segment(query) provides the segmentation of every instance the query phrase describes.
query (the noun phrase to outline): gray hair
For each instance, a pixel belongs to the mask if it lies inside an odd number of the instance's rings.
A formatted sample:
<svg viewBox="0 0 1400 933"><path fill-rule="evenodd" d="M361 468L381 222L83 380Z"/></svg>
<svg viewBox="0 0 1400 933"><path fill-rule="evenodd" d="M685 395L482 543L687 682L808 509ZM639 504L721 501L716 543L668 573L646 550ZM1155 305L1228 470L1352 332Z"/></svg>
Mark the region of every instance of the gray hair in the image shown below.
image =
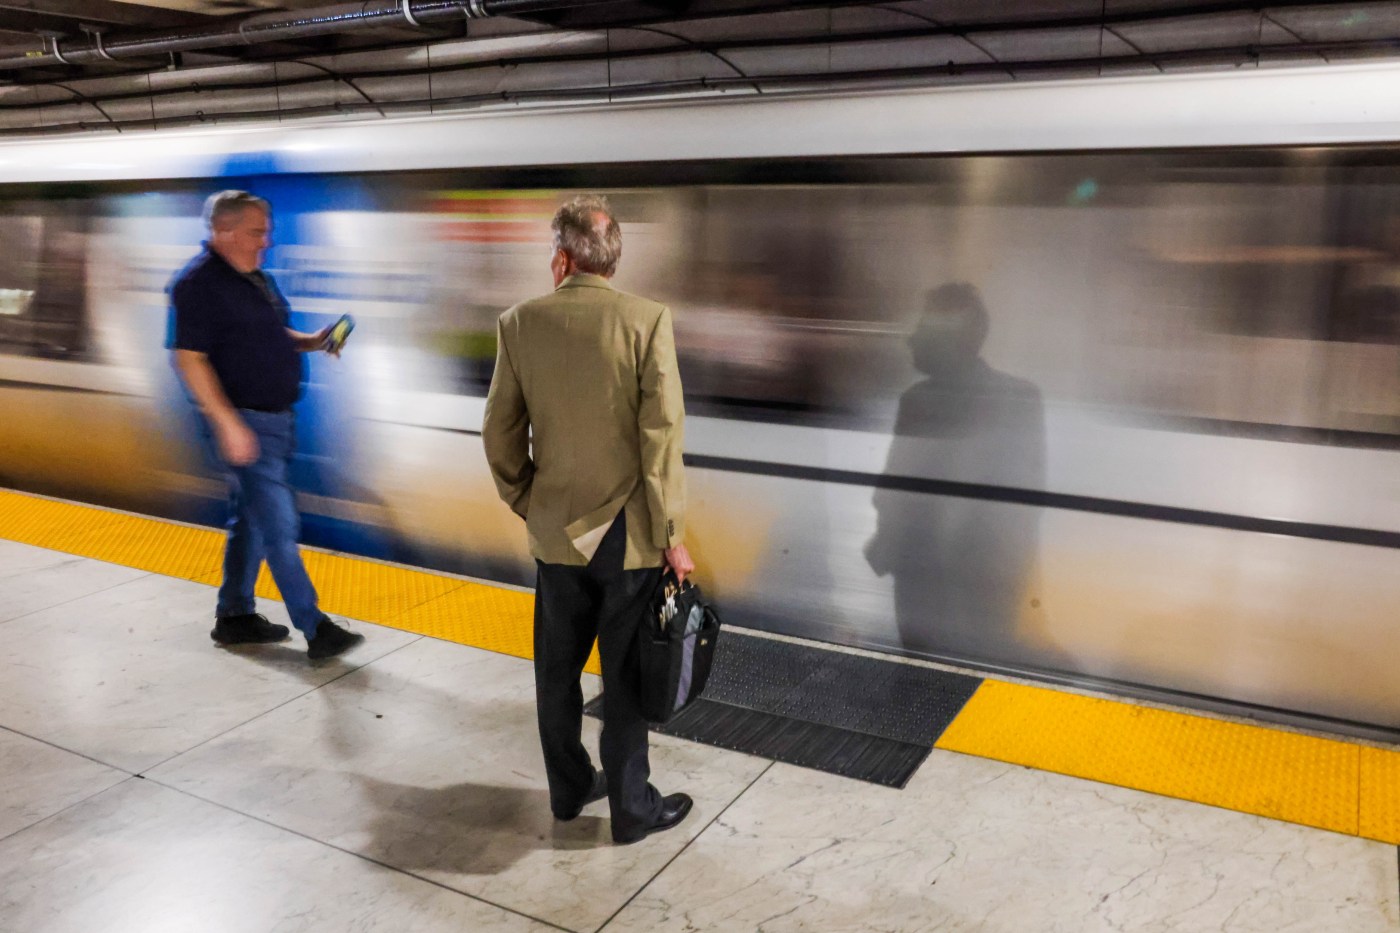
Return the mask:
<svg viewBox="0 0 1400 933"><path fill-rule="evenodd" d="M554 246L567 254L581 272L609 277L614 274L622 251L621 230L606 198L596 195L581 195L570 200L557 211L551 223Z"/></svg>
<svg viewBox="0 0 1400 933"><path fill-rule="evenodd" d="M256 207L269 216L271 215L271 204L266 200L243 190L229 189L211 195L205 202L202 213L203 220L207 229L211 231L226 226L249 207Z"/></svg>

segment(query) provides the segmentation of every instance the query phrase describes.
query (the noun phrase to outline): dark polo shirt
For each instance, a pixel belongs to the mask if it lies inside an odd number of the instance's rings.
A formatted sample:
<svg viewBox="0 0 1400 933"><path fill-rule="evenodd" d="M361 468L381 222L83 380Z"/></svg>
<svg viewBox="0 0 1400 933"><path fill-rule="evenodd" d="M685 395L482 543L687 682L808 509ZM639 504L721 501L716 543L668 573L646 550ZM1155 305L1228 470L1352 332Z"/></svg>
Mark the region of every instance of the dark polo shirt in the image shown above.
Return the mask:
<svg viewBox="0 0 1400 933"><path fill-rule="evenodd" d="M288 410L300 397L304 377L304 361L288 331L289 306L270 276L260 271L242 274L205 244L205 249L174 277L169 287L170 305L167 348L195 351L207 356L231 404L236 408L274 412Z"/></svg>

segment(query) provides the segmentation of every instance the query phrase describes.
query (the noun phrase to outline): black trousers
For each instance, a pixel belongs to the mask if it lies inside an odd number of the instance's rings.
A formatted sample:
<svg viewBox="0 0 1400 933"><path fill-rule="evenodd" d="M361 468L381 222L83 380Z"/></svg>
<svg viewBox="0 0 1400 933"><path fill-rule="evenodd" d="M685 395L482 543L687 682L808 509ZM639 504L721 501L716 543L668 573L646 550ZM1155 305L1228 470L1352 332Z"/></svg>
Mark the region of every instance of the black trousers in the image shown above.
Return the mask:
<svg viewBox="0 0 1400 933"><path fill-rule="evenodd" d="M613 834L625 835L653 825L661 812L661 796L649 782L648 727L638 708L638 660L635 647L636 630L662 574L661 568L626 571L622 569L626 543L625 516L619 515L604 537L590 564L583 567L538 562L534 627L534 651L538 720L552 807L556 816L576 813L592 786L595 770L581 739L583 696L579 679L596 637L602 662L604 702L600 757L607 779Z"/></svg>

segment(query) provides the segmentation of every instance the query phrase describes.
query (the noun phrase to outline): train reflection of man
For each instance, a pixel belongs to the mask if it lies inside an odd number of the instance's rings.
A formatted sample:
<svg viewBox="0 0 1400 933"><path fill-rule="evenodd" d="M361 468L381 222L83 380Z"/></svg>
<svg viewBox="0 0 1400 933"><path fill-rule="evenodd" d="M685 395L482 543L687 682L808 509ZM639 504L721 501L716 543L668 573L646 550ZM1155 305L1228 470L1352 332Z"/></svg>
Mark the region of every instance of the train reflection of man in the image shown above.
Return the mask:
<svg viewBox="0 0 1400 933"><path fill-rule="evenodd" d="M318 596L297 548L300 522L288 476L295 438L293 405L301 396L305 371L299 354L323 349L327 331L309 335L290 329L288 304L272 278L260 269L264 252L270 244L271 208L267 201L246 192L230 190L209 197L203 215L210 234L204 249L171 281L169 340L176 368L204 418L229 484L228 533L212 638L221 645L280 642L290 631L255 612L254 584L265 558L295 626L307 637L309 658L319 659L341 654L365 639L338 626L318 608Z"/></svg>
<svg viewBox="0 0 1400 933"><path fill-rule="evenodd" d="M1018 636L1017 625L1037 601L1031 585L1038 544L1038 511L1031 507L976 498L883 488L876 491L877 528L864 553L879 576L893 575L898 629L903 647L914 652L1001 661L1036 661L1035 652ZM886 476L943 479L994 487L1041 489L1044 481L1043 403L1035 385L993 369L979 355L988 331L988 315L975 287L957 282L934 289L909 340L914 366L926 377L906 390L900 399Z"/></svg>

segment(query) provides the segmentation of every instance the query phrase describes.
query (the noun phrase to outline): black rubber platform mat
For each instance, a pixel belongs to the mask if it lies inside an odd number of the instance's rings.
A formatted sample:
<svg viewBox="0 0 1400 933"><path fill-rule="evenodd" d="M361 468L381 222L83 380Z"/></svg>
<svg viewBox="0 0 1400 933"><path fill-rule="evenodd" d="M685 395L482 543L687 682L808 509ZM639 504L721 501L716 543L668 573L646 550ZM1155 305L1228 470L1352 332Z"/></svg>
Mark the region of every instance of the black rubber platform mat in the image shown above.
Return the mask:
<svg viewBox="0 0 1400 933"><path fill-rule="evenodd" d="M931 751L931 745L918 745L734 706L701 698L660 730L666 734L771 759L896 788L902 788Z"/></svg>
<svg viewBox="0 0 1400 933"><path fill-rule="evenodd" d="M721 632L713 669L704 694L706 699L910 743L932 746L981 683L979 678L878 658L869 657L728 631Z"/></svg>
<svg viewBox="0 0 1400 933"><path fill-rule="evenodd" d="M938 670L726 631L719 638L714 666L704 696L658 731L703 743L893 787L903 787L980 683L978 678ZM589 715L601 715L601 696L585 706Z"/></svg>

